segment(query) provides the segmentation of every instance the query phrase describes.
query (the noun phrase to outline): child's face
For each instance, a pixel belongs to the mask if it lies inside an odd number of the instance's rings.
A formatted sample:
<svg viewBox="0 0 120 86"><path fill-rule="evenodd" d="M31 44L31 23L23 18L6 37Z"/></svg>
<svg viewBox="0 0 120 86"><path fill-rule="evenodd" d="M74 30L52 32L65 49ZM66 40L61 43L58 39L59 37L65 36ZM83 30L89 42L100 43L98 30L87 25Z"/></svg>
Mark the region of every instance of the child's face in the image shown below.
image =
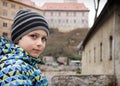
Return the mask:
<svg viewBox="0 0 120 86"><path fill-rule="evenodd" d="M47 39L47 33L43 30L37 30L33 31L24 36L19 40L18 45L24 49L25 49L25 51L29 53L29 55L33 56L31 57L36 57L36 58L42 53L45 48L46 43Z"/></svg>

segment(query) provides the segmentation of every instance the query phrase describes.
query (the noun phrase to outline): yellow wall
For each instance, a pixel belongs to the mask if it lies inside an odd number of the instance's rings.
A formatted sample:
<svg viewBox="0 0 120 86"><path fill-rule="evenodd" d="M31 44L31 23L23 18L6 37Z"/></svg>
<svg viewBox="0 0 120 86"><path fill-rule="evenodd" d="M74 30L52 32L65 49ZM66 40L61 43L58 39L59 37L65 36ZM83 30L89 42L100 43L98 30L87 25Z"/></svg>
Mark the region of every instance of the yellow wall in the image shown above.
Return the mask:
<svg viewBox="0 0 120 86"><path fill-rule="evenodd" d="M40 9L33 6L30 6L16 1L12 0L0 0L0 37L3 33L3 32L7 33L9 38L10 38L10 31L11 25L13 21L13 19L16 13L21 9L29 9L35 11L40 12L40 14L43 14L43 11ZM3 27L3 23L6 23L7 25L7 27ZM3 3L6 3L7 5L8 6L3 6ZM12 8L12 6L15 6L15 8ZM8 13L7 14L7 15L4 14Z"/></svg>

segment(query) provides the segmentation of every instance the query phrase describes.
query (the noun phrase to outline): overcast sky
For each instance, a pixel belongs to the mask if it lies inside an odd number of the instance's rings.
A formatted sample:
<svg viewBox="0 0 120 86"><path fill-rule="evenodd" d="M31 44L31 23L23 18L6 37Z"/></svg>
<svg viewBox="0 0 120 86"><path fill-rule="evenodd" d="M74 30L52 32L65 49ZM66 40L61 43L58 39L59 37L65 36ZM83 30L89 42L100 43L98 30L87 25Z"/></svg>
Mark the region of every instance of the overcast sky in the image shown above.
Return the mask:
<svg viewBox="0 0 120 86"><path fill-rule="evenodd" d="M90 11L89 14L89 26L90 28L93 24L95 12L94 7L94 0L77 0L78 2L83 3L84 3L86 7L88 7ZM63 2L65 0L31 0L35 2L36 2L37 5L42 5L46 2ZM99 13L100 13L105 4L107 0L100 0L100 5L98 14ZM98 0L96 0L96 1L97 1Z"/></svg>

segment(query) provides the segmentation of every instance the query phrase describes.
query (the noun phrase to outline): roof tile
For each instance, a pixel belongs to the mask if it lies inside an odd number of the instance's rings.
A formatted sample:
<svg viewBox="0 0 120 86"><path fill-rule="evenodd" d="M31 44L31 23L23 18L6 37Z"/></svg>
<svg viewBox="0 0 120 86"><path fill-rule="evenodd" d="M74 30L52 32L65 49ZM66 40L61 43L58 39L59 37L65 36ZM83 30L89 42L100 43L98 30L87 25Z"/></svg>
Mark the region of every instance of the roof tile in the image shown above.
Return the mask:
<svg viewBox="0 0 120 86"><path fill-rule="evenodd" d="M84 10L89 11L89 9L82 3L74 2L70 2L58 3L54 3L56 2L52 3L51 2L49 3L45 3L42 7L43 10L81 10L79 11Z"/></svg>

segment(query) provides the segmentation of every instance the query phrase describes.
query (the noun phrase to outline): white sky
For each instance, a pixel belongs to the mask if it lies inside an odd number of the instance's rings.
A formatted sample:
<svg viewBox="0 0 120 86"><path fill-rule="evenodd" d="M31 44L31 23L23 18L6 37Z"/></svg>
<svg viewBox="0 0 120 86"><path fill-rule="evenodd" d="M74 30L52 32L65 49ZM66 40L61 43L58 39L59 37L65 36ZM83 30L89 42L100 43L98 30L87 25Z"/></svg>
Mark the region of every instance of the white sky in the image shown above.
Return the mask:
<svg viewBox="0 0 120 86"><path fill-rule="evenodd" d="M88 7L90 11L89 12L89 27L91 27L93 25L95 12L94 7L94 0L77 0L78 2L83 3L84 3L86 7ZM42 5L46 2L63 2L65 0L31 0L33 1L38 5ZM100 0L99 12L97 13L99 14L104 6L107 0ZM96 1L97 1L98 0L96 0Z"/></svg>

